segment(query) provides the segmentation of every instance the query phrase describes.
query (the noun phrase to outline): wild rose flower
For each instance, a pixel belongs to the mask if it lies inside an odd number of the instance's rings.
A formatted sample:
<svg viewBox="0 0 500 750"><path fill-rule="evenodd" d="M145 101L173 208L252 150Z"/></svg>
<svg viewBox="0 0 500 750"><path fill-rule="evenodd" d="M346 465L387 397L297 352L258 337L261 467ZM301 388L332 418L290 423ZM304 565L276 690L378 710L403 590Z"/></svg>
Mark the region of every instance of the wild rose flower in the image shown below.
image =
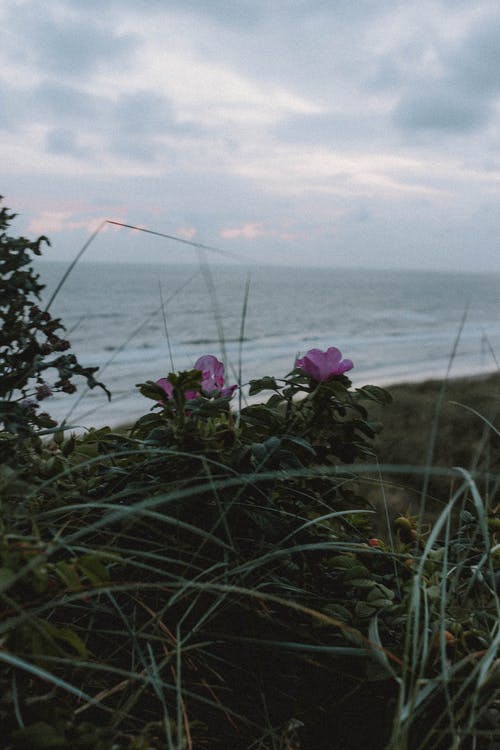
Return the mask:
<svg viewBox="0 0 500 750"><path fill-rule="evenodd" d="M223 397L231 396L236 389L237 385L225 386L224 374L225 372L224 365L214 355L203 355L194 363L194 369L201 371L202 375L200 386L202 394L206 396L213 395ZM170 401L173 397L173 386L165 377L155 381L165 392ZM186 400L191 400L201 395L198 391L193 391L189 390L184 393Z"/></svg>
<svg viewBox="0 0 500 750"><path fill-rule="evenodd" d="M216 390L220 390L224 385L224 366L214 355L203 355L194 363L194 369L200 370L202 373L202 377L201 388L204 393L208 394Z"/></svg>
<svg viewBox="0 0 500 750"><path fill-rule="evenodd" d="M173 397L173 387L171 383L166 379L168 378L160 378L160 379L156 381L156 384L160 386L165 392L170 401Z"/></svg>
<svg viewBox="0 0 500 750"><path fill-rule="evenodd" d="M311 349L301 358L295 360L295 367L300 369L318 383L324 382L333 376L340 375L352 369L354 365L351 360L347 359L342 360L342 354L336 347L331 347L324 351L317 349Z"/></svg>

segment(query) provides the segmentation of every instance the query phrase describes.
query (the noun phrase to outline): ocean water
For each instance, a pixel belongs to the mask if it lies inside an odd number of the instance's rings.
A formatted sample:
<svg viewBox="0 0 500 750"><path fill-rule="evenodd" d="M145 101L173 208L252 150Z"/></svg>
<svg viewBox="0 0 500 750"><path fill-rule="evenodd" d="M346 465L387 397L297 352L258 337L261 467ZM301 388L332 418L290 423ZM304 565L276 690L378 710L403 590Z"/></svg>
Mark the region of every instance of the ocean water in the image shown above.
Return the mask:
<svg viewBox="0 0 500 750"><path fill-rule="evenodd" d="M237 382L240 359L242 382L265 375L282 377L292 369L296 355L314 347L336 346L356 364L350 375L354 386L443 378L451 366L450 376L472 375L496 370L496 354L500 360L500 274L467 274L439 272L346 270L233 265L149 265L81 263L73 269L50 309L65 325L72 348L82 364L101 367L98 376L113 391L110 404L100 389L87 391L82 382L76 394L58 396L44 402L44 406L58 421L66 418L71 425L115 425L136 419L153 405L139 394L135 384L160 378L173 369L189 369L201 354L214 354L225 361L228 383ZM42 260L37 265L47 301L67 266ZM240 339L247 279L249 290L242 345Z"/></svg>

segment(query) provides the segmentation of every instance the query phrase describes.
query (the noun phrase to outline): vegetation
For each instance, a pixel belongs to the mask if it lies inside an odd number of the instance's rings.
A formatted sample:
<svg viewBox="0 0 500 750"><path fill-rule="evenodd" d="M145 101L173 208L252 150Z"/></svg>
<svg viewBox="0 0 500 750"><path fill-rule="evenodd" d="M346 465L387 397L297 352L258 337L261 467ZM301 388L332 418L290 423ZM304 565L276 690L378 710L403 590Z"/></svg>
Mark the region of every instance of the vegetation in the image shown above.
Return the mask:
<svg viewBox="0 0 500 750"><path fill-rule="evenodd" d="M230 407L234 388L225 386L222 363L207 355L194 369L140 385L152 408L127 432L118 434L105 427L78 437L40 417L34 403L22 403L45 393L43 375L59 368L60 360L46 360L42 342L49 320L33 308L31 296L40 293L31 271L18 275L42 243L10 238L0 235L2 282L11 294L3 313L11 331L21 331L0 346L0 435L2 447L0 529L0 719L2 748L81 748L86 750L209 749L297 750L366 747L393 750L491 748L499 737L499 555L495 465L475 463L472 469L432 469L425 460L413 472L378 466L379 439L379 409L389 419L393 407L387 391L370 386L354 391L346 374L350 365L332 348L325 353L309 352L283 380L265 377L249 385L266 400L236 412ZM388 486L406 484L418 475L424 488L417 514L394 514L383 499ZM420 513L436 475L444 485L441 509L429 526ZM474 414L485 430L480 452L488 454L497 428ZM81 375L95 385L94 373L79 368L75 357L59 380ZM4 231L12 216L1 213ZM404 464L418 462L403 454Z"/></svg>

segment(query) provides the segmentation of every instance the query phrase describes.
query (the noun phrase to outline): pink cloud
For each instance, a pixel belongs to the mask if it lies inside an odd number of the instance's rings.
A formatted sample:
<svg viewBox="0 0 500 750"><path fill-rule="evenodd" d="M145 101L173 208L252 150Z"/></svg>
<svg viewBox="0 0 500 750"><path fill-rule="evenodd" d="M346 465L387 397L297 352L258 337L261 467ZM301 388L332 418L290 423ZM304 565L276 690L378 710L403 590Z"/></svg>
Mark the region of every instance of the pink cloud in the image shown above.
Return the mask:
<svg viewBox="0 0 500 750"><path fill-rule="evenodd" d="M197 235L197 229L193 227L180 227L176 229L175 234L182 239L191 240Z"/></svg>
<svg viewBox="0 0 500 750"><path fill-rule="evenodd" d="M74 231L83 229L90 233L94 232L102 222L109 218L104 216L94 216L79 219L74 211L54 210L43 210L39 215L29 221L25 231L30 234L42 234L49 235L61 232ZM108 224L103 227L101 231L107 231L111 229L119 229ZM123 217L115 217L115 220L125 223L126 219Z"/></svg>
<svg viewBox="0 0 500 750"><path fill-rule="evenodd" d="M35 218L30 220L26 229L27 232L37 234L47 234L70 230L85 229L89 232L94 231L98 225L103 219L102 217L93 217L75 221L73 212L45 210Z"/></svg>
<svg viewBox="0 0 500 750"><path fill-rule="evenodd" d="M261 236L269 235L271 233L263 229L261 223L246 223L241 226L234 228L225 228L220 230L220 236L225 239L233 239L242 237L246 239L254 239Z"/></svg>
<svg viewBox="0 0 500 750"><path fill-rule="evenodd" d="M287 228L265 228L262 223L246 223L238 227L230 227L221 229L219 233L223 239L231 239L242 238L250 240L256 239L260 237L273 237L281 240L292 241L304 239L304 233L294 231Z"/></svg>

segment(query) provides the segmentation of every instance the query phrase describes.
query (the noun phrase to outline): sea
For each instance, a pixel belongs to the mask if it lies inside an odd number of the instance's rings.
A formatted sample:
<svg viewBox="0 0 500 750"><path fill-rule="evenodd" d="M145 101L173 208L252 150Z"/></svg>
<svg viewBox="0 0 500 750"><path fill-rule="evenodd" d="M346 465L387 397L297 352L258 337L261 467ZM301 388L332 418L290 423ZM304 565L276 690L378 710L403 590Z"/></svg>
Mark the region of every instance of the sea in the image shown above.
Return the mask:
<svg viewBox="0 0 500 750"><path fill-rule="evenodd" d="M227 384L242 383L242 402L246 403L248 381L268 374L280 379L292 370L295 358L312 348L338 347L355 365L349 374L355 388L368 384L386 385L437 378L477 375L496 371L500 355L500 274L446 272L288 267L218 263L176 264L80 263L74 267L51 304L50 311L63 322L74 353L84 366L99 366L97 377L112 391L110 402L101 389L88 390L82 380L75 395L59 394L44 401L43 406L57 421L84 428L129 423L148 411L154 403L140 395L137 384L165 376L170 372L191 368L201 354L213 354L225 363ZM45 286L42 299L46 305L68 268L64 263L40 260L35 268Z"/></svg>

